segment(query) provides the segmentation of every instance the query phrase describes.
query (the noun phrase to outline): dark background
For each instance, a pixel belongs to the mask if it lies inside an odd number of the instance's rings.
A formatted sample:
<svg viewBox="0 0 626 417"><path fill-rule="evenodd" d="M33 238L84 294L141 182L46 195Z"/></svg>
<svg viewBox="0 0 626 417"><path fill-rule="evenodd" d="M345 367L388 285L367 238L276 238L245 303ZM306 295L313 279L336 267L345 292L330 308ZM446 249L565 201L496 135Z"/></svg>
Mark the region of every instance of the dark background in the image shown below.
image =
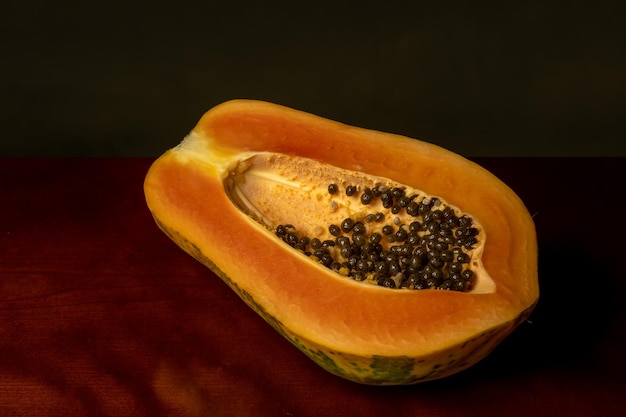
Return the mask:
<svg viewBox="0 0 626 417"><path fill-rule="evenodd" d="M624 38L621 27L625 9L623 1L571 3L489 2L489 6L468 2L294 2L132 1L110 0L105 2L8 0L3 3L0 19L2 62L0 73L0 156L156 156L180 141L207 108L234 97L268 100L355 125L402 134L434 142L467 156L589 156L626 155L624 120L626 101Z"/></svg>

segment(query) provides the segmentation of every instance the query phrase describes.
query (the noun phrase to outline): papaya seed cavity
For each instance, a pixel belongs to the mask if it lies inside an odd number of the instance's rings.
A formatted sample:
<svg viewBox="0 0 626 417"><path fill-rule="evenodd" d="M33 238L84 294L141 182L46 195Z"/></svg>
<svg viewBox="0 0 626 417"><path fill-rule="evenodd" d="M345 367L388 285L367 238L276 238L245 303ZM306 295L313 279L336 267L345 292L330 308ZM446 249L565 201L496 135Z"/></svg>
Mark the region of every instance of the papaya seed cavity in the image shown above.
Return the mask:
<svg viewBox="0 0 626 417"><path fill-rule="evenodd" d="M477 293L494 292L495 284L480 262L486 236L480 224L470 215L447 203L441 198L384 178L338 168L309 159L274 153L257 153L240 161L228 173L224 183L226 191L235 206L271 231L280 239L315 262L342 276L386 288L414 290L430 289Z"/></svg>

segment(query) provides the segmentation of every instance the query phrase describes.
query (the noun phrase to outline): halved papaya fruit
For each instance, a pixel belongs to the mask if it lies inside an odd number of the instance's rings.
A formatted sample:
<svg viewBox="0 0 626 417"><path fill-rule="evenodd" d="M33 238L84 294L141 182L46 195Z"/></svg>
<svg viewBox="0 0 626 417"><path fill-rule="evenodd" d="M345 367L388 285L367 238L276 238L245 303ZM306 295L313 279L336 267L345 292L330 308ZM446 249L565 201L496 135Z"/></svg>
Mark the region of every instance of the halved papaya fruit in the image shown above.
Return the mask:
<svg viewBox="0 0 626 417"><path fill-rule="evenodd" d="M149 169L144 186L147 204L159 227L183 249L212 270L275 329L323 368L341 377L364 384L411 384L444 377L469 367L490 353L514 328L528 317L539 297L535 224L521 200L510 188L482 167L456 154L432 144L402 136L354 127L272 103L250 100L233 100L210 109L181 143L163 154Z"/></svg>

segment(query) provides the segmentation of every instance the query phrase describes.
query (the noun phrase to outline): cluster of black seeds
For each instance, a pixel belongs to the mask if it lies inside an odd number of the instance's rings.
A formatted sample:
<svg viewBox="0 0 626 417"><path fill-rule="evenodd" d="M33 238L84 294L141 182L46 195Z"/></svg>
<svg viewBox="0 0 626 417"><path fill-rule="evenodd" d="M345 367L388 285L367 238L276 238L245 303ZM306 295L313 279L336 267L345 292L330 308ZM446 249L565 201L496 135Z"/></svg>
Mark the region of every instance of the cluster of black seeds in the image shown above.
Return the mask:
<svg viewBox="0 0 626 417"><path fill-rule="evenodd" d="M379 198L384 209L398 215L403 211L410 216L411 222L404 224L397 215L392 224L385 224L385 212L368 213L362 220L347 218L340 223L328 225L328 231L333 238L324 240L300 235L292 225L280 225L276 227L275 234L291 246L340 274L359 281L369 281L388 288L427 289L439 289L459 291L469 291L472 287L474 276L473 271L469 268L470 256L467 252L478 243L479 232L468 215L457 215L451 207L444 207L437 198L417 199L417 195L407 196L403 188L382 186L364 188L358 196L357 187L349 184L345 190L346 196L358 198L363 205L369 205ZM332 195L340 191L336 184L329 184L328 191Z"/></svg>

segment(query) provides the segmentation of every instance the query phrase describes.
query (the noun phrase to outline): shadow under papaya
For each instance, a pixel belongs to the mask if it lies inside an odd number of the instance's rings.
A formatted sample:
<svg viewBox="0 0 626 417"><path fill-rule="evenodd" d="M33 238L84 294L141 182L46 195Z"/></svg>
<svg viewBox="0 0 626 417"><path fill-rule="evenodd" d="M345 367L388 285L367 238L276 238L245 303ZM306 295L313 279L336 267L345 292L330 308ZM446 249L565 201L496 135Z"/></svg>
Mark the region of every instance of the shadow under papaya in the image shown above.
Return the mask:
<svg viewBox="0 0 626 417"><path fill-rule="evenodd" d="M518 374L540 368L574 368L591 365L596 361L608 360L595 354L601 341L607 337L619 318L619 304L617 286L609 270L602 267L598 259L582 256L580 251L569 245L539 249L539 262L540 299L535 309L527 321L523 323L489 356L468 373L489 375Z"/></svg>

